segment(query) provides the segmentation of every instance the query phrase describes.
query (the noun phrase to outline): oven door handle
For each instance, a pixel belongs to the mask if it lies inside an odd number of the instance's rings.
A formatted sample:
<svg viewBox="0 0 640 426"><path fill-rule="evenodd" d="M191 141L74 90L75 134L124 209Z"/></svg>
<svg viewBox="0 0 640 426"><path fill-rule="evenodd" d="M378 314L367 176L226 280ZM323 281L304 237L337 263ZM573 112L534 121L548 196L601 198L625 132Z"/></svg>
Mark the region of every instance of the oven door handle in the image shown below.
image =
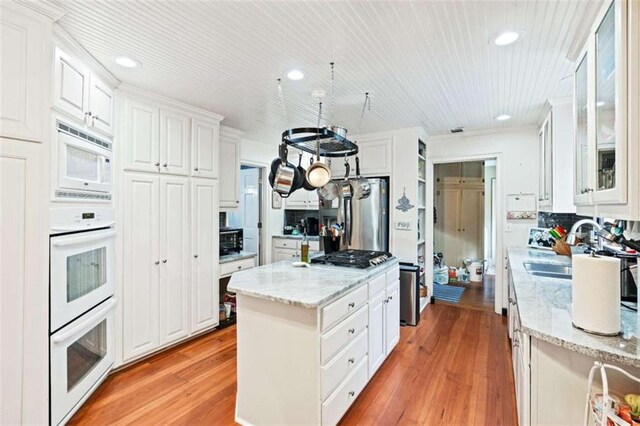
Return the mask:
<svg viewBox="0 0 640 426"><path fill-rule="evenodd" d="M67 341L72 337L86 331L92 327L94 322L98 319L103 316L113 308L116 304L116 300L117 299L113 298L107 302L105 306L100 309L90 317L87 319L82 321L82 324L72 328L71 329L52 338L53 343L58 344Z"/></svg>
<svg viewBox="0 0 640 426"><path fill-rule="evenodd" d="M73 238L66 238L62 241L58 241L54 240L52 243L53 246L58 247L73 245L110 238L116 235L116 232L112 230L108 230L103 232L97 233L91 233L91 235L84 235Z"/></svg>
<svg viewBox="0 0 640 426"><path fill-rule="evenodd" d="M60 228L52 228L52 231L61 232L69 232L80 231L83 229L73 228L74 227L67 228L64 227ZM100 228L102 228L111 227L115 225L115 221L111 221L101 225Z"/></svg>

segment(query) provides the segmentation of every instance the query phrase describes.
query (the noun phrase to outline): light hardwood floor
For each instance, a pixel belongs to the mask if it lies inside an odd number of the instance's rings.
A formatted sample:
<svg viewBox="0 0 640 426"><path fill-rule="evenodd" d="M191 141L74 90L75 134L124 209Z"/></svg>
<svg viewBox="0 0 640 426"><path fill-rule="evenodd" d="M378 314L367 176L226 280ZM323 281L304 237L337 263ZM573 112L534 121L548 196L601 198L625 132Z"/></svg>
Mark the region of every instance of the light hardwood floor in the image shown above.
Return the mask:
<svg viewBox="0 0 640 426"><path fill-rule="evenodd" d="M446 304L463 308L494 312L495 286L495 276L485 275L482 282L478 283L474 282L463 284L454 283L449 285L466 288L465 289L458 303L453 303L441 301L437 301L438 304Z"/></svg>
<svg viewBox="0 0 640 426"><path fill-rule="evenodd" d="M401 341L342 420L341 425L385 425L408 424L441 425L516 425L515 396L505 318L495 314L440 304L427 306L418 327L401 327ZM111 376L105 382L73 418L69 425L137 424L142 425L174 424L191 425L233 424L236 387L236 334L234 326L220 331L216 331L174 348Z"/></svg>

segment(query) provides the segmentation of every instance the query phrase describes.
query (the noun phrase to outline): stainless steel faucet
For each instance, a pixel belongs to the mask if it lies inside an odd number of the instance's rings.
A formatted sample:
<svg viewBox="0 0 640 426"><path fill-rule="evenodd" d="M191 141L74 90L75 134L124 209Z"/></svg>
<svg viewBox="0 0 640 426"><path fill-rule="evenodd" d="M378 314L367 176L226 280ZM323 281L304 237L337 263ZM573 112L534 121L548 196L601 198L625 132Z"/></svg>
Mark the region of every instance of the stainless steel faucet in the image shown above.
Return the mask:
<svg viewBox="0 0 640 426"><path fill-rule="evenodd" d="M603 245L602 240L599 233L602 228L598 223L593 220L589 219L582 219L575 223L572 227L567 236L567 243L570 245L576 245L577 240L576 233L581 226L587 224L592 225L595 231L594 233L596 241L596 247L599 251L603 249Z"/></svg>

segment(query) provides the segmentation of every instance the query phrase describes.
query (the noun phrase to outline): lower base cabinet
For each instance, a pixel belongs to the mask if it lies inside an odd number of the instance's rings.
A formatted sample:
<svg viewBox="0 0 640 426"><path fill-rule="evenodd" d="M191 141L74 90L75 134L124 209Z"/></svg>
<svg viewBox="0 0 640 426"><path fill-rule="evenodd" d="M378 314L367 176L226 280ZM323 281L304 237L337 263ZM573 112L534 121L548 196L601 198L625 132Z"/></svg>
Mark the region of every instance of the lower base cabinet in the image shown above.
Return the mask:
<svg viewBox="0 0 640 426"><path fill-rule="evenodd" d="M263 424L277 424L286 425L309 424L335 425L340 420L399 341L399 267L396 265L376 276L367 283L317 308L307 308L256 298L241 294L237 294L238 318L237 328L238 354L238 393L236 401L236 421L242 425Z"/></svg>

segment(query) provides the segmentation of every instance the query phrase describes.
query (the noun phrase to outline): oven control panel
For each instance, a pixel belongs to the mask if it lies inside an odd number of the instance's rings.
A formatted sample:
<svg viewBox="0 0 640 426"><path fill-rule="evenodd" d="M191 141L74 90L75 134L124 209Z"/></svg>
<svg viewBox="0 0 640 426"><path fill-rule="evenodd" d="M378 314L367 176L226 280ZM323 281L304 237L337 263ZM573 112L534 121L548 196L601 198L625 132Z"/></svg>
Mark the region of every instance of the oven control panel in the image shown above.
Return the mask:
<svg viewBox="0 0 640 426"><path fill-rule="evenodd" d="M55 234L80 231L114 226L115 222L115 212L113 208L93 207L73 207L69 208L54 208L50 209L51 223L51 235Z"/></svg>

